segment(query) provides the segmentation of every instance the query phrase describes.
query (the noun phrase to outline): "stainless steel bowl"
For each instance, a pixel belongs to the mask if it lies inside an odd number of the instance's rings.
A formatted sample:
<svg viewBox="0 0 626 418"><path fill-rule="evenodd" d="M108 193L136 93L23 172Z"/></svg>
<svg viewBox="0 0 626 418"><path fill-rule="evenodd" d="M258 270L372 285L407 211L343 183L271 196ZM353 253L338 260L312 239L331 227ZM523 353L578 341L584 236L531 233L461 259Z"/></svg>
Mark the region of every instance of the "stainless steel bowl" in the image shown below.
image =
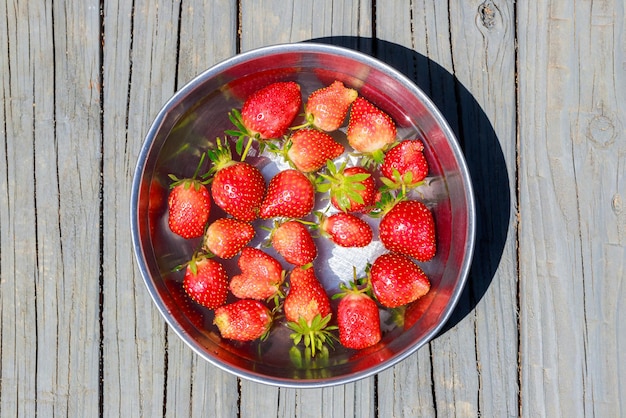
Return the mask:
<svg viewBox="0 0 626 418"><path fill-rule="evenodd" d="M433 338L445 323L455 307L467 277L474 247L475 223L474 199L469 174L457 141L443 117L426 95L406 77L384 63L364 54L343 48L313 43L302 43L265 47L241 54L218 64L199 75L175 94L160 111L148 132L139 155L132 186L131 205L132 240L138 265L152 299L171 328L199 355L219 368L253 381L288 387L321 387L351 382L377 373L405 359ZM342 81L388 113L396 121L400 138L423 138L430 167L429 184L420 190L420 197L432 208L436 221L438 237L438 251L435 259L421 265L430 277L432 285L430 293L421 302L424 314L410 329L387 326L381 343L363 352L356 352L336 346L327 357L308 362L290 357L289 332L285 326L276 326L267 342L240 344L221 339L217 330L212 324L212 313L197 306L185 306L180 292L181 272L173 272L174 267L187 261L199 242L180 239L170 232L167 225L167 200L168 174L173 173L180 177L192 175L201 153L231 125L227 115L231 109L240 107L247 94L260 83L290 79L301 83L304 101L310 92L337 79ZM320 253L314 269L330 294L336 289L340 281L352 279L352 265L361 269L385 249L376 241L365 249L353 250L340 249L319 241ZM260 167L267 180L283 166L253 151L249 160ZM230 260L225 266L231 275L238 272L235 262ZM263 238L259 235L252 244L259 245Z"/></svg>

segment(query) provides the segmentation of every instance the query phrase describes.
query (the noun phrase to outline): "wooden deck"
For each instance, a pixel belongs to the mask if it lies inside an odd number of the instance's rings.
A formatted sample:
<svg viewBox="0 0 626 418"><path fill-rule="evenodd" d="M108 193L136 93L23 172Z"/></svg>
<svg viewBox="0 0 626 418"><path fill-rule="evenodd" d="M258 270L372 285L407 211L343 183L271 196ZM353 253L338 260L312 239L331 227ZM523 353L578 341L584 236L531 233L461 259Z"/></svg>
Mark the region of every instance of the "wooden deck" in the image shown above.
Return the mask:
<svg viewBox="0 0 626 418"><path fill-rule="evenodd" d="M622 0L474 0L350 1L147 0L5 1L0 5L0 130L3 142L0 149L0 415L4 417L160 417L281 417L621 417L626 416L626 324L626 251L626 8ZM196 74L225 58L260 46L313 39L354 48L375 55L407 74L434 99L459 137L475 183L478 219L477 249L467 289L450 323L435 340L396 367L354 384L315 390L277 388L240 380L199 359L167 326L152 303L135 264L130 240L129 211L130 183L139 149L150 123L165 101Z"/></svg>

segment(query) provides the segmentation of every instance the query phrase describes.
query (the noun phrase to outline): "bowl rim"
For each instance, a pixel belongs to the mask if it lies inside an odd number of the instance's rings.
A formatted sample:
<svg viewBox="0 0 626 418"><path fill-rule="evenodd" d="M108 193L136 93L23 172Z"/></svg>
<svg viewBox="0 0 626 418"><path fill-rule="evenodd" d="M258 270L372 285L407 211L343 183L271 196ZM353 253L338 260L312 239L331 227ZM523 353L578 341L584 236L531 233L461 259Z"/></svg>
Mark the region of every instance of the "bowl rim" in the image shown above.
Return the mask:
<svg viewBox="0 0 626 418"><path fill-rule="evenodd" d="M454 310L466 285L474 254L476 230L476 218L475 199L470 172L456 136L439 110L432 101L413 81L390 65L375 57L346 47L307 41L307 42L275 44L252 49L238 54L217 63L197 75L174 93L163 105L152 122L141 146L132 180L130 205L131 237L138 268L152 300L171 329L197 354L208 362L222 370L247 380L268 385L289 388L321 388L354 382L377 374L400 363L434 338L448 321ZM381 72L400 83L420 99L444 133L459 167L459 171L464 185L465 198L467 203L467 228L464 255L458 275L459 279L453 290L436 326L414 343L383 362L363 370L344 375L327 378L293 379L262 375L232 364L225 364L210 356L204 351L202 346L190 337L168 313L168 309L158 294L156 287L150 276L140 238L138 213L141 184L146 160L156 135L170 110L178 105L190 92L210 78L232 67L247 61L273 54L292 52L334 54L361 62Z"/></svg>

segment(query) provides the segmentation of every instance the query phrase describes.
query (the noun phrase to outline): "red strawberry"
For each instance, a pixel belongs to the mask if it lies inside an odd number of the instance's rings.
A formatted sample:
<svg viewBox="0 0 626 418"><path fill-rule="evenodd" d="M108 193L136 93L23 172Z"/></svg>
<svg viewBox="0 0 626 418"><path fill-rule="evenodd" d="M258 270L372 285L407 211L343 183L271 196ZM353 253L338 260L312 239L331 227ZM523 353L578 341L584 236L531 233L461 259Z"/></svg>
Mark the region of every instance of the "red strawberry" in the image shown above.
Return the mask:
<svg viewBox="0 0 626 418"><path fill-rule="evenodd" d="M321 130L329 132L336 130L343 124L351 104L357 98L358 94L356 90L345 87L342 82L337 80L328 86L314 91L309 97L305 106L305 116L309 124Z"/></svg>
<svg viewBox="0 0 626 418"><path fill-rule="evenodd" d="M236 68L237 72L230 70L228 75L234 79L228 83L229 90L225 93L232 93L237 99L245 100L255 92L275 82L284 81L297 75L297 69L294 67L290 67L266 70L266 71L250 73L247 65L242 68ZM283 60L281 64L286 64Z"/></svg>
<svg viewBox="0 0 626 418"><path fill-rule="evenodd" d="M338 245L344 247L362 247L366 246L372 241L373 235L373 231L367 222L349 213L339 212L327 217L320 215L319 227L322 233Z"/></svg>
<svg viewBox="0 0 626 418"><path fill-rule="evenodd" d="M221 258L226 259L234 257L240 251L251 241L255 234L255 230L250 223L231 218L221 218L214 221L207 229L204 240L204 248L214 254Z"/></svg>
<svg viewBox="0 0 626 418"><path fill-rule="evenodd" d="M436 241L435 224L433 216L429 209L424 203L413 200L405 200L397 203L389 210L385 213L380 222L379 227L379 233L380 239L383 244L388 250L406 255L414 258L420 261L427 261L433 258L436 252Z"/></svg>
<svg viewBox="0 0 626 418"><path fill-rule="evenodd" d="M358 97L353 103L351 108L347 135L348 143L357 151L372 155L373 159L378 162L382 162L384 148L395 141L397 131L394 121L384 112L362 97Z"/></svg>
<svg viewBox="0 0 626 418"><path fill-rule="evenodd" d="M378 307L375 301L364 292L355 287L351 289L346 288L339 303L337 313L337 318L340 342L344 347L354 349L362 349L373 345L379 342L381 338L381 331Z"/></svg>
<svg viewBox="0 0 626 418"><path fill-rule="evenodd" d="M179 320L181 323L185 318L197 328L203 328L203 314L198 309L196 304L192 302L192 300L183 288L181 283L173 280L166 280L165 284L174 302L179 308L182 316ZM175 317L178 317L173 309L168 309L173 313Z"/></svg>
<svg viewBox="0 0 626 418"><path fill-rule="evenodd" d="M379 302L384 306L392 308L408 304L418 299L428 293L430 286L430 282L428 278L421 268L409 258L400 254L388 253L380 256L373 263L370 270L370 281L373 292Z"/></svg>
<svg viewBox="0 0 626 418"><path fill-rule="evenodd" d="M249 137L248 145L241 159L245 159L246 154L253 139L266 140L280 138L285 134L300 110L302 102L300 87L295 81L273 83L256 91L244 102L241 111L233 110L229 115L231 121L238 130L227 130L226 134L239 137L238 143L242 144L244 138Z"/></svg>
<svg viewBox="0 0 626 418"><path fill-rule="evenodd" d="M383 163L380 167L381 172L384 177L380 179L391 188L396 188L402 185L414 187L420 184L428 174L429 168L423 152L425 148L421 140L404 140L389 150L385 155ZM386 182L385 178L390 180Z"/></svg>
<svg viewBox="0 0 626 418"><path fill-rule="evenodd" d="M299 221L291 220L277 225L271 233L270 238L273 248L288 262L297 266L302 266L311 263L317 256L317 248L308 228Z"/></svg>
<svg viewBox="0 0 626 418"><path fill-rule="evenodd" d="M260 217L266 219L274 217L281 217L300 218L309 214L314 206L315 200L315 188L309 179L302 173L293 169L289 169L280 172L271 179L268 186L267 193L260 207L259 213Z"/></svg>
<svg viewBox="0 0 626 418"><path fill-rule="evenodd" d="M269 334L273 319L270 311L265 305L258 301L249 299L242 299L230 304L222 306L215 311L215 315L213 323L217 326L223 338L240 341L252 341L258 339L265 339Z"/></svg>
<svg viewBox="0 0 626 418"><path fill-rule="evenodd" d="M277 260L268 254L258 249L250 247L246 247L242 250L238 261L238 265L242 273L233 277L229 286L232 294L241 299L248 299L265 300L278 294L280 285L284 282L284 276L282 266Z"/></svg>
<svg viewBox="0 0 626 418"><path fill-rule="evenodd" d="M202 236L205 227L209 217L211 206L210 196L205 184L207 183L196 178L206 154L203 154L192 178L180 179L173 175L168 176L173 180L168 198L168 224L171 231L180 236L187 239Z"/></svg>
<svg viewBox="0 0 626 418"><path fill-rule="evenodd" d="M360 212L365 211L370 207L374 205L377 192L374 180L370 172L366 169L359 166L347 167L345 162L338 170L335 165L330 160L327 164L327 173L320 175L320 181L317 186L317 191L324 193L328 192L333 206L338 209L345 212Z"/></svg>
<svg viewBox="0 0 626 418"><path fill-rule="evenodd" d="M318 351L322 349L323 343L332 342L332 335L330 331L337 328L328 324L332 316L329 298L316 276L312 267L305 269L297 266L291 273L289 293L285 299L283 307L288 326L294 331L291 336L296 346L303 338L306 347L310 347L312 356Z"/></svg>
<svg viewBox="0 0 626 418"><path fill-rule="evenodd" d="M335 159L344 152L344 146L335 141L331 136L324 132L313 129L300 129L293 134L287 145L288 149L287 154L288 158L298 170L307 173L317 171L326 165L326 161Z"/></svg>
<svg viewBox="0 0 626 418"><path fill-rule="evenodd" d="M196 302L210 309L215 309L226 303L228 292L228 276L223 266L218 262L212 259L199 256L194 256L187 266L183 283L183 287L188 295Z"/></svg>
<svg viewBox="0 0 626 418"><path fill-rule="evenodd" d="M258 211L265 193L265 181L259 169L245 162L234 162L227 142L223 146L218 138L215 149L209 151L209 156L214 164L210 172L213 176L211 188L211 193L216 205L232 216L243 221L254 221L258 216Z"/></svg>

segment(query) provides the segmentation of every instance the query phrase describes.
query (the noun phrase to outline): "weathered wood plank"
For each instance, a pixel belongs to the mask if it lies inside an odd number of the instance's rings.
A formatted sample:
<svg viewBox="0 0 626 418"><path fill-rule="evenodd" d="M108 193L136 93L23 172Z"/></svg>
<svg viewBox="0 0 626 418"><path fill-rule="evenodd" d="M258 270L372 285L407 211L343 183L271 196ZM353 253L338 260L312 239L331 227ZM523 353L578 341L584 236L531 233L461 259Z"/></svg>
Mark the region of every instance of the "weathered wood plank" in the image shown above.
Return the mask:
<svg viewBox="0 0 626 418"><path fill-rule="evenodd" d="M22 3L2 8L6 51L2 58L4 118L3 177L3 205L0 226L2 238L1 264L2 326L2 378L0 410L8 416L98 415L99 358L98 304L91 302L98 296L99 276L100 139L98 78L99 72L99 8L88 2L77 4L56 3L54 10L51 4Z"/></svg>
<svg viewBox="0 0 626 418"><path fill-rule="evenodd" d="M105 42L104 49L104 89L103 118L104 122L103 205L103 229L104 233L103 254L103 333L103 407L105 416L161 416L164 410L165 376L165 323L153 305L142 279L135 266L129 233L130 229L129 201L131 182L138 153L144 137L152 120L165 101L175 92L176 56L180 1L158 2L147 1L125 2L105 2L104 19Z"/></svg>
<svg viewBox="0 0 626 418"><path fill-rule="evenodd" d="M515 95L514 16L511 3L503 2L474 2L445 3L415 2L411 6L392 3L377 9L377 54L406 74L428 93L447 119L460 140L473 178L478 207L478 242L475 259L467 290L448 327L454 327L430 343L431 359L421 356L406 361L419 361L417 376L427 381L432 378L433 388L421 385L418 393L403 390L406 396L394 397L394 393L380 393L393 387L393 382L411 379L404 374L417 372L401 363L390 373L381 374L387 384L379 384L379 397L390 400L390 408L409 411L407 417L418 410L424 413L497 416L515 415L517 411L516 263L514 226L510 209L514 204L516 148L515 141ZM501 170L502 180L493 181L493 169ZM506 345L499 343L503 339L511 343ZM398 44L410 49L398 48Z"/></svg>
<svg viewBox="0 0 626 418"><path fill-rule="evenodd" d="M520 121L520 144L522 167L520 174L520 210L521 214L520 267L523 279L520 288L521 312L521 370L522 410L525 415L568 416L623 416L625 412L626 368L623 361L624 325L626 226L622 201L625 192L624 169L626 152L624 123L626 116L623 93L626 89L624 10L624 2L556 2L541 1L519 3L519 26L527 29L519 37Z"/></svg>

